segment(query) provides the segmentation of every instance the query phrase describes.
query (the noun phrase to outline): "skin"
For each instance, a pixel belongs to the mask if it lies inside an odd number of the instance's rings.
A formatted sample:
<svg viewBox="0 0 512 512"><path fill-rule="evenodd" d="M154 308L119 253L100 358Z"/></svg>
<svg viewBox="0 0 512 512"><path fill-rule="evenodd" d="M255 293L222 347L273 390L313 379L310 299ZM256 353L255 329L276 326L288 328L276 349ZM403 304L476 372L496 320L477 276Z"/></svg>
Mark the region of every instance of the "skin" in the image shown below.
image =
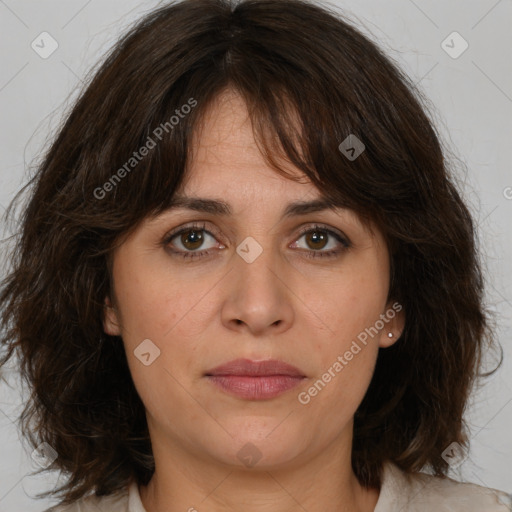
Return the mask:
<svg viewBox="0 0 512 512"><path fill-rule="evenodd" d="M216 511L276 512L337 510L343 512L374 511L380 490L361 488L350 464L354 414L365 394L373 373L379 348L393 344L403 329L403 313L397 314L358 354L305 406L298 401L298 393L309 389L350 346L360 332L373 325L393 304L386 301L389 287L389 253L379 231L369 232L352 211L335 209L282 219L286 204L320 198L320 193L305 177L300 184L279 175L265 163L256 145L245 105L237 94L228 90L219 96L203 119L203 130L196 133L192 163L181 191L188 196L219 199L231 205L232 216L176 209L146 220L115 250L113 262L113 295L105 301L104 331L122 336L132 377L145 408L157 471L147 486L138 488L147 512ZM272 399L256 401L231 396L210 383L204 375L207 370L238 357L259 360L274 358L298 367L307 376L299 386ZM176 236L166 247L163 241L167 233L196 221L206 222L203 245ZM298 230L315 224L344 234L352 243L348 249L331 235L321 244ZM235 250L247 236L253 237L264 250L252 263L247 263ZM144 339L150 339L160 350L160 355L147 367L133 353ZM253 443L261 457L253 467L246 466L236 455L246 443ZM168 249L184 252L206 251L210 254L187 260ZM308 254L340 249L337 256L308 258Z"/></svg>

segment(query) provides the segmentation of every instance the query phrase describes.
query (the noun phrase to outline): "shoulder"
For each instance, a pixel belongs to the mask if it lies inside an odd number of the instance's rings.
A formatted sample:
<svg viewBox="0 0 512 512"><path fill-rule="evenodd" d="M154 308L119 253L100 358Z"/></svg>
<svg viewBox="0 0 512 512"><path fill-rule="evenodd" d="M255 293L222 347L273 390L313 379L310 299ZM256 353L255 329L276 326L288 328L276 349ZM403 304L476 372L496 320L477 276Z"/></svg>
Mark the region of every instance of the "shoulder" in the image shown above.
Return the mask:
<svg viewBox="0 0 512 512"><path fill-rule="evenodd" d="M381 494L375 512L396 512L403 509L404 512L512 512L512 496L501 491L470 483L462 483L449 478L442 478L422 473L406 473L388 461L385 465Z"/></svg>
<svg viewBox="0 0 512 512"><path fill-rule="evenodd" d="M129 503L128 487L124 489L106 496L89 495L82 498L73 503L66 505L56 505L44 511L45 512L129 512L128 501Z"/></svg>

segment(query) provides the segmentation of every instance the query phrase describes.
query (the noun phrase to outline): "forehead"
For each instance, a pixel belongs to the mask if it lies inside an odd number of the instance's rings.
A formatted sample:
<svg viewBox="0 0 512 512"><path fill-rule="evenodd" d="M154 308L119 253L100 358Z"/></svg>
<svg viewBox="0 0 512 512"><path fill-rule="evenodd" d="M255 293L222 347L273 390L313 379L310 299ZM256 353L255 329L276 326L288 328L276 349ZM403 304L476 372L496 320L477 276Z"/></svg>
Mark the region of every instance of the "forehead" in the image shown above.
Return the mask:
<svg viewBox="0 0 512 512"><path fill-rule="evenodd" d="M226 89L220 93L204 112L191 137L190 154L186 175L180 187L175 193L167 213L190 210L225 217L240 215L244 211L251 211L251 217L274 213L282 219L324 212L341 215L345 222L363 229L373 236L373 230L363 222L355 212L325 197L304 173L279 154L271 155L284 171L294 177L293 180L280 174L266 162L256 142L246 102L236 91ZM291 110L293 122L299 121Z"/></svg>
<svg viewBox="0 0 512 512"><path fill-rule="evenodd" d="M325 197L306 175L280 153L272 154L274 161L294 179L279 174L264 158L255 138L246 102L240 94L230 89L225 89L208 105L194 129L189 146L189 158L184 180L166 209L164 216L178 212L190 211L235 218L244 212L250 212L251 218L259 218L265 215L278 215L280 219L303 216L323 212L341 216L345 221L366 231L371 236L375 235L371 226L367 224L354 212L341 203ZM298 121L295 112L290 110L293 124Z"/></svg>
<svg viewBox="0 0 512 512"><path fill-rule="evenodd" d="M265 190L269 193L273 190L282 195L292 195L308 196L309 199L320 198L320 193L305 174L279 155L272 155L283 169L300 181L297 182L279 174L265 161L256 141L245 101L238 93L228 89L222 92L205 111L193 134L190 147L190 158L186 176L181 191L202 191L206 192L221 189L226 193L234 187L243 188L246 193Z"/></svg>

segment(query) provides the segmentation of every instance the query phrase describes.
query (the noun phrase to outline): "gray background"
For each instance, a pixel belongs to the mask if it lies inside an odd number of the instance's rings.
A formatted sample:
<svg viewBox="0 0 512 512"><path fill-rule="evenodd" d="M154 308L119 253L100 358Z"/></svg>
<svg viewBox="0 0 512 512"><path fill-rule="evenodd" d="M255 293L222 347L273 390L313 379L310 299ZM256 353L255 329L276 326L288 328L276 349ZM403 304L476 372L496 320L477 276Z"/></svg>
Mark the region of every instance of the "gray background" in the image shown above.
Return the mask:
<svg viewBox="0 0 512 512"><path fill-rule="evenodd" d="M422 89L431 103L432 116L459 169L461 184L477 220L486 267L489 306L497 315L499 336L506 356L503 366L473 397L467 418L471 433L471 455L452 473L455 478L512 492L511 462L512 458L512 365L511 320L512 298L512 240L509 220L512 213L512 174L510 170L512 138L512 76L510 63L512 6L511 0L449 1L389 0L340 0L330 5L337 5L393 57ZM0 170L0 214L26 179L29 166L34 164L45 141L49 140L75 98L85 75L129 24L160 3L155 1L43 0L0 0L1 65L0 86L1 165ZM0 381L0 511L41 511L55 501L33 499L36 493L51 488L60 475L30 476L38 467L31 457L31 450L19 436L15 422L27 392L22 392L15 373L10 371L7 378L13 390ZM58 42L58 49L45 60L30 47L33 41L42 46L40 34L46 31ZM464 46L459 36L450 36L446 43L451 56L442 48L442 42L456 30L469 45L465 52L453 59ZM46 39L45 48L51 48Z"/></svg>

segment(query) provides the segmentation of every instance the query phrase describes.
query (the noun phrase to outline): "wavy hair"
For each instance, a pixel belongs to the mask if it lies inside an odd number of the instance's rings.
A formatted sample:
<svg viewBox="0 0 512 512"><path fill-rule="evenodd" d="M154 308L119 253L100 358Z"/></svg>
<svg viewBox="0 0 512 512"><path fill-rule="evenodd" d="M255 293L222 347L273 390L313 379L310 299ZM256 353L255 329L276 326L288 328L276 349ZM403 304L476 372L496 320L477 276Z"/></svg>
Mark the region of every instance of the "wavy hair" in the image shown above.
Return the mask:
<svg viewBox="0 0 512 512"><path fill-rule="evenodd" d="M111 295L111 251L144 219L168 209L190 162L191 138L209 104L227 87L239 92L247 104L255 136L266 161L278 172L291 178L277 163L281 155L302 171L329 201L351 209L382 232L390 250L391 272L389 296L404 306L406 321L401 338L390 348L380 349L373 378L354 419L352 467L361 485L380 487L383 462L389 459L406 472L429 468L438 476L446 475L447 464L440 454L453 441L467 447L468 440L463 415L482 362L483 351L496 343L483 302L484 282L478 255L475 225L457 187L421 92L385 53L338 12L305 0L189 0L168 4L146 15L119 40L93 74L45 152L32 178L9 205L9 215L24 192L29 194L20 216L19 232L9 255L10 267L0 290L3 366L16 352L22 377L32 392L19 419L24 436L36 447L46 441L58 456L45 470L61 469L67 476L66 484L42 495L57 494L67 504L92 491L100 497L125 487L131 477L146 486L155 470L144 407L131 378L121 338L105 334L102 323L104 298ZM355 135L366 147L357 159L349 159L338 147L350 135Z"/></svg>

